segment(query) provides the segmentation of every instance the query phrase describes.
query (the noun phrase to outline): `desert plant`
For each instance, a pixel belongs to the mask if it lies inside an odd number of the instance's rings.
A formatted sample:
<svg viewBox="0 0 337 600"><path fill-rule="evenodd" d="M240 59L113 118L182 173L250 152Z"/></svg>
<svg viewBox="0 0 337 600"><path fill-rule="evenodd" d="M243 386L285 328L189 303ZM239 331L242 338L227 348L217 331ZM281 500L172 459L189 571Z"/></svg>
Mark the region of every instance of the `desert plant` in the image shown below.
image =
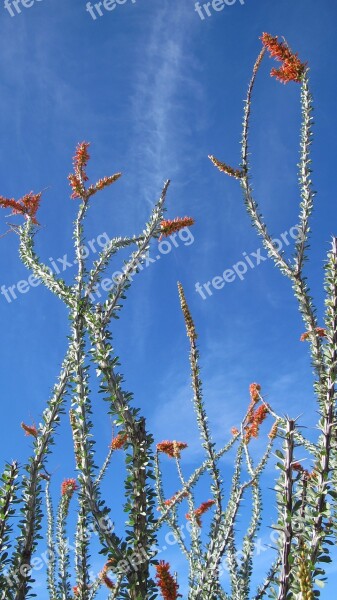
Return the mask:
<svg viewBox="0 0 337 600"><path fill-rule="evenodd" d="M122 389L122 377L117 371L118 359L113 352L109 328L112 319L116 318L133 276L140 270L149 250L151 240L171 233L192 224L192 218L164 220L164 205L169 183L165 183L160 199L154 207L145 229L137 236L113 239L104 248L89 271L84 254L83 223L89 207L91 197L117 180L120 173L101 179L94 185L86 186L89 143L83 142L78 145L74 159L74 171L69 177L73 199L78 199L80 204L74 227L74 242L78 271L73 285L68 285L40 260L34 249L34 237L41 194L29 194L19 200L0 198L1 205L26 218L26 224L14 228L20 238L20 254L24 263L39 280L65 303L69 311L71 330L69 345L54 392L42 416L42 422L38 427L22 424L23 430L34 439L34 451L18 491L16 462L7 467L3 476L2 501L3 508L2 529L2 550L8 549L10 533L9 519L12 515L14 502L20 497L22 505L18 536L10 559L3 553L2 567L2 598L19 600L29 596L32 582L31 561L38 542L42 516L42 484L46 481L46 505L48 520L48 536L49 560L47 585L51 598L65 600L75 596L86 600L94 598L100 586L105 585L113 590L111 597L144 598L154 597L155 584L149 573L149 565L153 560L150 550L155 541L154 492L151 485L152 473L152 436L147 432L145 421L138 408L132 407L132 395ZM68 395L71 399L69 414L73 435L78 481L67 478L62 486L55 531L49 474L46 468L48 455L54 442L54 433L65 410ZM101 497L100 486L114 451L124 448L127 473L125 484L125 509L128 516L124 540L120 539L113 531L109 517L110 509ZM108 411L117 421L118 433L113 439L106 459L100 470L95 463L95 452L91 418L92 410L89 385L90 364L94 365L99 376L100 388L108 404ZM134 248L124 265L121 276L113 282L104 302L100 304L95 297L95 289L111 259L122 249L130 247ZM71 498L77 489L79 504L75 554L76 586L71 586L70 560L66 534L66 524ZM92 522L96 528L106 560L104 568L95 583L89 582L89 542L87 531ZM112 582L108 575L113 565L117 581ZM8 561L11 567L5 573Z"/></svg>
<svg viewBox="0 0 337 600"><path fill-rule="evenodd" d="M193 404L205 458L189 477L184 476L181 457L188 445L183 441L167 440L159 442L154 452L153 438L139 409L134 407L132 395L124 390L118 359L113 350L111 324L118 314L133 277L142 267L152 240L193 224L192 217L164 221L164 205L168 188L167 182L144 230L136 236L112 239L89 270L83 254L84 235L83 228L91 197L118 179L119 173L87 186L88 143L78 144L74 161L74 171L69 177L73 198L81 201L74 226L74 241L78 271L73 285L68 285L45 265L35 253L34 242L41 194L29 194L17 201L1 197L0 204L25 217L26 224L14 228L20 238L20 254L24 263L68 308L71 326L68 348L57 384L44 412L40 426L22 424L24 431L33 438L34 451L21 481L17 463L5 466L0 493L0 580L2 597L7 600L23 600L32 595L31 561L37 546L43 511L42 491L45 486L48 553L47 586L50 600L93 600L102 586L107 587L109 599L153 600L160 593L165 600L176 600L179 596L179 584L166 561L158 561L154 547L160 529L165 523L172 531L189 566L188 595L189 600L213 599L244 600L268 597L279 600L315 598L325 581L324 564L330 560L330 546L336 538L336 421L335 392L337 333L337 238L333 238L327 258L325 279L326 307L324 327L319 324L304 271L306 263L314 195L311 181L312 105L308 68L286 44L266 33L261 36L263 47L254 66L244 108L240 167L233 167L211 156L212 161L221 172L240 180L248 213L270 256L281 273L290 280L305 324L302 340L308 341L316 377L315 390L319 417L316 427L319 435L312 439L302 435L297 418L276 414L270 401L266 402L260 384L252 383L249 390L250 400L240 425L233 429L219 449L212 440L202 386L196 328L182 286L178 284L179 299L189 341ZM293 82L301 85L302 122L300 148L299 181L301 198L298 230L293 259L288 259L276 247L253 196L248 149L252 95L258 71L267 50L282 64L271 75L284 83ZM252 579L255 543L262 519L263 473L272 453L277 457L278 478L275 487L275 514L276 549L265 580L252 592ZM54 442L54 432L67 409L70 417L78 479L64 479L56 516L54 512L47 461ZM114 534L109 505L102 499L101 482L106 475L113 453L124 450L127 473L125 483L125 510L127 517L124 537ZM91 365L97 369L99 385L118 428L101 469L96 466L90 385ZM106 267L120 249L134 248L124 265L122 274L113 282L105 300L99 303L94 293ZM72 585L71 563L66 528L70 504L76 493L78 498L75 556L76 583ZM95 579L90 579L90 529L95 527L106 562ZM161 458L164 453L175 463L179 488L171 498L165 497ZM266 419L270 419L270 430L261 456L257 457L252 445ZM197 507L194 490L204 476L210 477L209 497ZM238 525L244 527L239 510L243 499L249 497L251 508L245 535L238 536ZM179 511L182 503L187 504L190 539L182 534ZM221 458L234 452L231 483L222 469ZM11 532L17 502L22 507L17 540ZM305 469L297 455L301 450L312 464L311 471ZM207 511L210 518L209 532L204 531L202 518ZM221 577L225 568L229 574L229 584ZM160 514L156 518L154 510L156 498ZM68 396L72 400L70 409L65 408Z"/></svg>
<svg viewBox="0 0 337 600"><path fill-rule="evenodd" d="M316 379L315 388L319 417L316 427L319 433L317 439L306 439L302 434L296 419L275 414L271 404L264 400L259 383L250 386L251 401L239 429L232 428L233 437L223 448L216 450L211 438L202 394L195 326L181 284L177 285L190 344L190 357L194 408L206 457L202 466L186 482L181 470L179 447L173 445L167 453L175 458L181 485L174 497L165 501L159 459L160 452L166 451L159 445L156 464L157 486L162 514L158 524L166 522L178 537L177 508L187 496L192 524L190 548L185 547L181 534L179 541L189 563L189 599L224 598L235 600L259 599L266 596L280 600L291 598L309 599L318 596L325 580L324 563L331 561L330 547L335 534L334 519L336 508L336 393L335 389L337 324L336 284L337 239L333 237L325 268L326 311L324 328L319 325L304 270L309 245L310 221L314 198L311 179L310 147L312 142L312 98L309 85L309 69L286 44L264 32L261 39L263 47L255 63L244 107L240 167L234 167L210 155L211 162L222 172L238 180L242 187L248 214L268 253L281 273L290 279L306 330L300 339L308 340ZM253 92L258 70L267 51L282 64L279 69L272 69L271 76L284 83L295 82L301 85L302 120L300 142L299 185L301 198L298 231L293 260L287 259L274 242L253 195L250 173L249 130ZM280 473L275 489L277 516L274 528L278 534L276 556L265 580L252 596L251 579L253 568L254 544L262 519L262 496L261 477L276 439L281 440L281 447L274 450L278 460L276 465ZM249 445L251 439L258 436L260 425L269 414L274 418L265 452L255 467ZM219 461L236 443L237 447L230 493L226 503ZM242 543L240 561L238 555L240 539L237 530L240 502L251 489L251 519ZM211 499L197 508L194 503L193 490L202 475L207 472L212 476ZM200 515L213 505L214 511L208 535L201 531ZM313 466L309 473L296 458L297 447L305 451ZM230 592L224 589L220 581L224 562L230 576Z"/></svg>

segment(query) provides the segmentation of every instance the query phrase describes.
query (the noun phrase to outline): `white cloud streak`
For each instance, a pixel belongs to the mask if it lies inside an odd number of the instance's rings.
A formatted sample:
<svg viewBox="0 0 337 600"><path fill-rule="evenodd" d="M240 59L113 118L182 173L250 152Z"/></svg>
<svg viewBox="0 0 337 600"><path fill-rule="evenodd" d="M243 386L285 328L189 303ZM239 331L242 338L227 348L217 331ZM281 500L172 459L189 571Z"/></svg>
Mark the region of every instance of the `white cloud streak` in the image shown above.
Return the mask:
<svg viewBox="0 0 337 600"><path fill-rule="evenodd" d="M193 9L183 3L176 5L173 10L171 3L167 2L160 6L156 14L151 13L151 22L148 42L143 56L139 58L132 109L135 133L132 157L137 169L140 173L138 181L146 200L152 204L165 178L173 178L179 173L182 157L189 143L187 139L186 122L189 112L189 107L186 94L201 95L200 86L191 74L194 59L189 55L189 48L194 19ZM149 28L145 27L145 36Z"/></svg>

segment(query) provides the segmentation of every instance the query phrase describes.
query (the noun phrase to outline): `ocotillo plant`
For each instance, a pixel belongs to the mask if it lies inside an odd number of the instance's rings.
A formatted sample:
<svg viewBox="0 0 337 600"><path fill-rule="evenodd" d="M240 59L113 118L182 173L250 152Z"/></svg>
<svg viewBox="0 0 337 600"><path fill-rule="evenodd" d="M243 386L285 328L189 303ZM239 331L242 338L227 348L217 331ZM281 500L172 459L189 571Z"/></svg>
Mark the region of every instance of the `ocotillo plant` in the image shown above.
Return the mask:
<svg viewBox="0 0 337 600"><path fill-rule="evenodd" d="M330 546L335 538L336 490L336 412L337 272L337 238L333 238L327 258L325 279L326 307L324 328L319 325L304 271L309 243L310 221L314 198L311 179L310 147L312 142L312 99L309 86L309 69L287 45L265 32L261 38L263 47L254 66L245 103L241 147L241 165L236 167L220 161L213 156L208 157L220 171L240 181L248 213L270 256L283 275L290 279L305 325L302 341L309 340L313 365L316 376L315 390L319 420L315 424L319 434L316 439L306 439L300 432L296 419L275 414L271 404L264 401L259 384L250 384L250 405L239 428L232 427L233 438L218 450L212 441L207 419L200 376L196 329L182 287L178 284L180 300L190 345L190 358L194 406L205 455L205 463L186 480L183 474L180 459L181 451L187 446L182 442L163 442L157 446L156 465L157 489L161 514L158 524L164 522L171 527L189 564L189 599L201 598L244 600L268 597L283 600L290 598L311 599L318 596L325 580L323 564L330 561ZM251 183L248 144L253 90L258 70L267 51L282 64L279 69L272 69L271 76L284 83L293 82L301 85L302 123L300 141L299 184L301 197L298 231L293 260L287 259L274 242L253 195ZM265 580L253 594L251 587L255 539L262 520L262 496L261 477L276 438L282 439L282 447L275 449L280 476L275 487L277 548L276 555ZM165 500L159 456L163 452L175 459L180 487L173 497ZM274 418L265 452L254 467L250 445L251 439L258 437L260 425L269 414ZM236 444L237 449L230 492L226 497L224 490L229 488L228 476L223 480L219 465L220 458ZM238 524L243 527L238 510L243 498L251 489L251 520L239 548ZM206 471L211 477L210 499L196 507L193 496L194 486ZM186 515L191 521L191 540L188 546L178 526L178 508L186 498L190 512ZM202 532L201 515L213 506L213 514L208 535ZM296 458L297 447L305 451L312 464L310 473ZM229 572L230 586L222 585L224 567ZM168 598L178 597L172 593Z"/></svg>
<svg viewBox="0 0 337 600"><path fill-rule="evenodd" d="M150 240L168 235L194 223L192 218L169 220L163 218L165 201L169 183L165 183L160 199L155 205L145 229L137 236L113 239L105 246L90 270L86 266L83 226L91 199L95 194L113 183L120 177L120 173L101 179L94 185L87 186L88 142L78 144L74 160L74 171L69 177L73 198L81 203L74 225L74 242L78 271L73 285L68 285L40 260L34 249L34 238L41 195L31 193L18 200L0 197L0 205L26 217L26 224L14 228L20 236L20 253L25 266L65 303L69 311L71 330L69 345L58 382L44 412L40 426L22 424L23 430L34 439L34 453L26 467L26 474L19 486L17 464L7 465L2 478L0 547L1 557L1 598L20 600L29 597L32 583L31 562L38 542L42 516L42 483L46 481L46 507L48 519L47 535L49 555L47 587L52 600L76 598L87 600L95 597L101 585L111 589L110 598L154 598L156 586L148 570L153 559L151 548L155 542L154 493L151 483L152 473L152 437L146 430L145 420L132 404L132 395L122 389L122 376L117 372L118 358L113 353L110 328L111 320L116 317L133 276L140 270L149 250ZM69 414L73 437L78 481L66 478L62 487L55 532L53 506L50 490L50 476L47 470L47 459L54 441L54 432L66 407L67 397L71 399ZM125 482L125 510L128 516L123 540L114 533L109 520L110 508L101 498L100 485L108 468L113 451L125 449L127 475ZM107 457L101 469L97 469L91 418L92 410L89 385L90 364L94 364L100 380L100 388L108 403L108 412L115 417L119 431L112 441ZM96 301L94 291L110 261L122 248L134 247L119 277L114 281L104 303ZM76 490L78 494L78 514L75 561L76 585L71 585L70 557L66 534L66 526L70 502ZM106 562L96 581L89 582L90 563L88 530L92 524L96 528ZM13 510L19 498L21 502L20 533L9 556ZM114 571L114 581L108 576L108 571Z"/></svg>
<svg viewBox="0 0 337 600"><path fill-rule="evenodd" d="M47 584L50 600L92 600L101 586L106 586L109 599L151 600L161 594L164 600L176 600L180 595L178 582L166 561L157 561L153 547L158 531L164 523L170 527L188 563L189 575L187 596L189 600L257 600L266 597L282 600L291 598L308 600L318 596L325 578L323 564L331 559L329 547L336 538L336 418L335 394L337 334L337 238L333 238L326 264L326 309L324 326L318 322L304 271L306 263L314 195L311 182L312 103L308 68L286 44L268 34L262 34L263 48L254 66L245 104L243 122L241 164L235 168L210 156L218 169L240 181L249 215L275 265L291 282L305 325L302 340L309 342L316 381L314 389L319 415L316 438L308 439L302 435L296 418L276 414L270 402L266 402L259 383L251 383L249 404L241 422L218 449L212 440L203 393L196 329L182 286L178 284L179 298L189 340L193 403L206 459L187 479L183 474L181 456L188 446L184 441L166 440L158 443L154 454L152 437L138 408L133 407L132 396L122 388L122 376L117 372L118 360L112 349L110 323L119 310L134 273L140 269L151 240L194 223L191 218L163 220L167 183L144 231L130 238L117 238L109 242L92 268L88 269L83 253L83 224L92 195L117 180L119 173L87 187L88 143L78 145L73 172L69 177L74 199L79 199L80 206L74 229L74 237L78 271L74 284L70 286L50 272L34 252L34 237L41 194L29 194L18 201L0 197L0 204L26 217L27 222L18 228L22 260L44 284L67 305L71 321L71 336L59 379L39 426L23 424L24 431L34 439L34 452L21 483L16 462L5 467L0 494L0 582L3 599L22 600L31 595L30 565L37 545L43 509L41 485L45 483L49 557ZM283 83L294 82L301 86L302 120L299 163L300 211L294 258L288 259L276 248L252 192L248 146L252 95L258 71L267 49L282 65L272 70L271 75ZM262 521L263 473L274 448L279 474L275 489L275 556L264 581L252 591L252 579L255 540ZM55 522L47 461L53 442L55 429L65 411L68 396L72 403L69 413L73 437L78 479L64 479ZM101 389L120 428L100 469L96 468L89 383L91 362L97 367ZM108 504L101 499L100 484L107 472L112 454L119 449L125 449L127 472L125 487L127 520L125 537L117 537L110 525ZM95 300L93 292L111 258L121 249L136 246L103 303ZM66 538L66 525L70 502L76 492L79 501L75 559L76 583L72 585L69 551ZM96 580L90 581L90 541L86 533L93 525L97 531L106 562ZM171 498L165 498L161 460L161 454L167 454L176 464L179 489ZM257 461L251 446L267 417L271 421L266 447ZM195 502L195 486L205 474L211 479L209 495L198 507ZM243 526L239 509L246 497L252 501L246 534L238 536L238 525ZM181 503L187 503L186 518L190 524L190 541L183 535L179 520ZM235 452L231 482L222 468L221 458L228 452ZM20 535L15 542L11 529L18 501L21 505ZM211 512L211 522L208 534L203 529L203 514ZM304 469L300 461L304 451L311 464L311 470ZM156 494L160 513L157 519L154 510ZM229 583L222 576L224 569L229 573ZM156 490L152 487L153 467Z"/></svg>

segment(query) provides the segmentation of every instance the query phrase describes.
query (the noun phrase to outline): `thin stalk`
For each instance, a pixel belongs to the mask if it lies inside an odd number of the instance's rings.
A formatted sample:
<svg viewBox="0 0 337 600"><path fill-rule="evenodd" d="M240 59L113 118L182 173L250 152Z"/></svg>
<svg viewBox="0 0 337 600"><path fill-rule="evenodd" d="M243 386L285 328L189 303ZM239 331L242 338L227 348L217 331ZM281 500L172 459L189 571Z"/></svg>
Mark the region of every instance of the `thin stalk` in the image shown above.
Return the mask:
<svg viewBox="0 0 337 600"><path fill-rule="evenodd" d="M48 553L47 574L47 584L50 600L58 600L56 581L56 567L55 544L55 524L53 506L50 491L50 480L47 480L45 491L46 499L47 523L47 549Z"/></svg>
<svg viewBox="0 0 337 600"><path fill-rule="evenodd" d="M293 535L293 528L291 519L293 511L293 490L292 467L294 456L294 435L295 423L292 419L287 419L287 427L285 437L285 452L283 476L283 494L284 498L283 503L283 527L280 551L280 579L277 600L286 600L290 591L291 579L291 554Z"/></svg>

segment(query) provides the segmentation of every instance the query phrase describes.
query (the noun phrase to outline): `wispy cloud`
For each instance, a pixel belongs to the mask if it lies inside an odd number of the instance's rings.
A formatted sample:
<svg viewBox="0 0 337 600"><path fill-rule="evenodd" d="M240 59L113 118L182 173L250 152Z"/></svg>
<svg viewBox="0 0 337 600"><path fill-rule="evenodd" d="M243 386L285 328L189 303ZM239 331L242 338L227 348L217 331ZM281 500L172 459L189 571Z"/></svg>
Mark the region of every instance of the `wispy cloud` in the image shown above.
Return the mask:
<svg viewBox="0 0 337 600"><path fill-rule="evenodd" d="M193 11L183 3L173 6L170 2L163 3L154 15L152 11L150 24L144 28L149 38L144 54L139 58L133 103L134 138L132 157L137 169L140 173L138 183L146 200L152 204L164 179L175 177L181 168L181 159L189 144L186 126L189 110L188 96L192 93L200 96L201 90L190 69L194 61L190 52L191 34L195 20Z"/></svg>
<svg viewBox="0 0 337 600"><path fill-rule="evenodd" d="M134 75L133 92L130 115L131 145L128 161L128 167L133 173L126 183L132 196L136 198L137 206L136 219L148 217L149 208L159 197L164 181L168 179L172 179L172 186L168 194L168 203L179 215L179 188L187 185L188 173L186 166L192 153L192 138L189 120L194 118L195 107L191 109L191 99L202 96L201 86L194 74L196 61L191 50L195 21L193 9L180 2L174 6L166 0L156 8L151 8L150 16L144 21L141 38L138 42L143 51L137 56L133 71ZM157 284L154 279L155 275L151 275L138 298L133 327L134 337L139 345L144 338L144 332L151 320L151 312L153 305L153 286Z"/></svg>

